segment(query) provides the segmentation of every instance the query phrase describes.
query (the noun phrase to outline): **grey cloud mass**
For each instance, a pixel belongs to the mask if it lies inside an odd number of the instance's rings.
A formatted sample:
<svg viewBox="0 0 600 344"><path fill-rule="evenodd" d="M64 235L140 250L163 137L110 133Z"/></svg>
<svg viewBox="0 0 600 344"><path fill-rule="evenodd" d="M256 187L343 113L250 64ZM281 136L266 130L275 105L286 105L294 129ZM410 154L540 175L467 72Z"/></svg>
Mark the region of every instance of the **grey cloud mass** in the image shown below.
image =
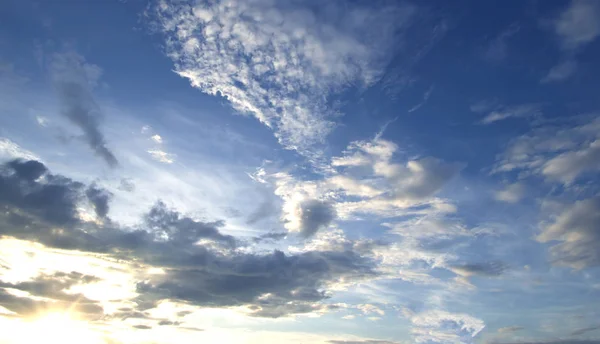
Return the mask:
<svg viewBox="0 0 600 344"><path fill-rule="evenodd" d="M108 191L98 187L96 185L92 185L88 187L85 193L88 199L93 206L94 210L99 218L106 218L109 210L109 201L112 196L112 194Z"/></svg>
<svg viewBox="0 0 600 344"><path fill-rule="evenodd" d="M86 63L83 57L73 52L55 54L50 64L50 71L61 105L61 113L72 123L81 129L89 147L111 167L118 166L118 161L114 154L107 146L106 139L100 129L101 111L94 99L92 89L100 74L100 70L97 66Z"/></svg>
<svg viewBox="0 0 600 344"><path fill-rule="evenodd" d="M315 200L310 200L300 204L300 234L306 237L314 235L318 231L327 227L334 220L336 215L335 208L330 204L326 202Z"/></svg>
<svg viewBox="0 0 600 344"><path fill-rule="evenodd" d="M149 307L164 299L181 300L204 306L231 306L248 305L252 316L277 317L295 313L302 313L335 309L335 305L322 304L328 297L325 291L329 285L342 281L356 281L376 276L375 262L348 248L341 251L310 251L290 256L277 250L269 254L243 253L237 249L240 242L231 236L221 233L224 222L201 222L185 216L159 202L151 208L139 225L131 228L124 228L110 222L103 224L82 221L75 211L85 189L85 185L48 172L41 163L14 161L1 166L0 197L6 211L0 214L0 234L35 241L53 247L111 254L115 257L135 259L148 265L162 267L166 273L155 275L138 283L139 304ZM312 214L306 216L306 225L322 226L332 220L331 208L321 203L311 203L307 207ZM55 230L58 224L62 230Z"/></svg>

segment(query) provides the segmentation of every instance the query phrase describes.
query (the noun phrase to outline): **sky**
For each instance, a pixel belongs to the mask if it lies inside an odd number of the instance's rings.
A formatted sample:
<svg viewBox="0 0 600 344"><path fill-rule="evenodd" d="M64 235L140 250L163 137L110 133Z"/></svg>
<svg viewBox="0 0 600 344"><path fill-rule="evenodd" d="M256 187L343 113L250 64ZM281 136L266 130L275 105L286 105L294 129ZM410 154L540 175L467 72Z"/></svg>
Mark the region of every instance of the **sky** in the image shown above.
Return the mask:
<svg viewBox="0 0 600 344"><path fill-rule="evenodd" d="M600 63L600 1L470 1L330 0L3 0L0 9L0 343L124 343L471 344L600 344Z"/></svg>

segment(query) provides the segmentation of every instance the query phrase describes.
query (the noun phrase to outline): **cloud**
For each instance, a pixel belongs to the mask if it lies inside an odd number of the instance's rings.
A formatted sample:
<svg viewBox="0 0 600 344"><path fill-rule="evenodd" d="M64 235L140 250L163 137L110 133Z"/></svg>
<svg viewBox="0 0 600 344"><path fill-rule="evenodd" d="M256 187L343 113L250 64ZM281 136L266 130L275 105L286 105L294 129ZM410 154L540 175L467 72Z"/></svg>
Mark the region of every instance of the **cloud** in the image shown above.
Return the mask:
<svg viewBox="0 0 600 344"><path fill-rule="evenodd" d="M555 218L552 222L542 227L542 232L535 238L541 242L546 243L555 241L559 241L559 243L551 247L550 252L552 256L554 264L566 266L576 269L581 269L587 267L592 267L600 265L600 253L598 250L600 243L600 196L588 199L577 201L571 206L567 207L559 214Z"/></svg>
<svg viewBox="0 0 600 344"><path fill-rule="evenodd" d="M281 144L288 148L300 149L322 141L334 126L332 119L336 112L329 106L328 97L350 86L367 87L378 81L391 57L391 46L417 10L410 5L395 5L362 7L358 5L332 1L317 11L307 4L291 1L275 2L263 0L227 2L186 1L175 3L159 2L152 14L159 30L165 34L167 53L175 65L175 71L204 93L224 96L235 110L255 117L274 131Z"/></svg>
<svg viewBox="0 0 600 344"><path fill-rule="evenodd" d="M9 210L14 208L23 210L53 224L63 225L77 222L77 204L82 195L83 184L65 177L48 173L44 165L36 161L14 160L0 166L0 204ZM40 180L42 176L44 180Z"/></svg>
<svg viewBox="0 0 600 344"><path fill-rule="evenodd" d="M102 117L101 110L93 98L92 90L101 74L101 70L98 66L87 63L82 55L73 52L52 55L50 66L50 72L61 103L61 114L82 130L87 143L93 151L111 167L117 166L118 162L115 156L107 146L105 138L100 129L99 123Z"/></svg>
<svg viewBox="0 0 600 344"><path fill-rule="evenodd" d="M428 100L433 92L434 88L433 84L428 90L424 93L422 102L419 103L408 110L408 113L411 113L416 111L422 107L424 105L425 105Z"/></svg>
<svg viewBox="0 0 600 344"><path fill-rule="evenodd" d="M587 172L592 172L600 170L600 167L598 163L600 160L600 138L586 145L584 145L578 150L565 152L547 161L542 167L542 173L550 179L559 180L566 184L572 183L574 181L581 175Z"/></svg>
<svg viewBox="0 0 600 344"><path fill-rule="evenodd" d="M109 210L109 201L112 195L109 191L99 188L95 185L91 185L85 192L86 196L92 205L97 216L102 219L106 218Z"/></svg>
<svg viewBox="0 0 600 344"><path fill-rule="evenodd" d="M536 128L529 133L511 140L505 152L501 154L493 170L493 173L513 171L522 171L521 176L539 175L550 181L559 181L567 186L591 173L598 170L598 159L600 143L600 119L594 114L583 119L576 119L575 123L552 125Z"/></svg>
<svg viewBox="0 0 600 344"><path fill-rule="evenodd" d="M33 316L49 310L55 311L70 311L78 313L78 316L90 319L99 319L103 314L103 307L97 302L89 299L78 293L68 293L67 291L74 286L97 281L97 277L83 275L76 272L66 273L62 272L58 272L53 274L47 275L43 274L30 281L26 281L15 283L8 283L0 281L0 305L21 316Z"/></svg>
<svg viewBox="0 0 600 344"><path fill-rule="evenodd" d="M509 185L507 185L505 189L494 192L494 196L496 200L509 203L516 203L520 201L525 195L526 189L525 184L517 182Z"/></svg>
<svg viewBox="0 0 600 344"><path fill-rule="evenodd" d="M451 271L460 276L465 278L469 278L473 276L490 277L499 276L503 274L506 268L504 264L497 262L492 262L488 263L467 264L463 265L455 265L450 267Z"/></svg>
<svg viewBox="0 0 600 344"><path fill-rule="evenodd" d="M0 159L5 160L11 160L17 158L28 160L40 160L35 154L28 150L24 149L14 142L6 138L0 138Z"/></svg>
<svg viewBox="0 0 600 344"><path fill-rule="evenodd" d="M328 299L327 288L338 283L351 283L376 277L375 261L348 247L341 251L308 251L293 255L278 251L263 254L242 251L243 241L222 233L223 221L203 222L187 217L159 202L149 210L140 223L132 228L121 227L111 222L84 222L76 213L77 206L84 201L83 193L91 188L62 176L50 174L41 163L15 161L1 167L0 203L5 209L0 215L0 234L37 242L52 247L104 254L108 257L131 260L150 266L160 267L163 273L146 275L137 285L139 307L153 307L159 302L166 299L184 301L194 305L220 307L245 306L249 316L277 317L301 313L318 313L335 310L340 307L323 302ZM306 218L306 222L318 225L327 222L330 209L321 214L323 204L309 204L308 208L317 213ZM97 196L103 191L93 191L93 199L108 200Z"/></svg>
<svg viewBox="0 0 600 344"><path fill-rule="evenodd" d="M163 142L163 140L161 136L157 134L153 135L152 134L151 138L153 141L159 144Z"/></svg>
<svg viewBox="0 0 600 344"><path fill-rule="evenodd" d="M600 329L600 326L594 326L590 327L582 328L576 330L571 333L571 335L580 335Z"/></svg>
<svg viewBox="0 0 600 344"><path fill-rule="evenodd" d="M481 121L482 124L492 124L492 123L511 118L521 118L538 117L542 114L541 110L541 106L538 104L522 104L522 105L503 107L500 108L491 112L487 115Z"/></svg>
<svg viewBox="0 0 600 344"><path fill-rule="evenodd" d="M298 180L288 173L281 172L270 174L260 169L253 178L273 186L275 194L283 199L282 219L286 228L290 231L305 233L311 233L304 224L312 222L309 217L302 217L314 213L305 211L307 204L318 205L319 223L328 224L335 219L347 220L357 218L361 215L374 215L386 217L394 217L404 215L424 214L430 212L454 212L455 208L443 200L434 197L450 180L456 176L463 166L457 163L448 163L434 157L426 157L398 163L391 161L398 147L394 143L380 138L376 138L370 141L359 141L351 143L341 156L333 157L330 164L324 167L325 172L323 178L314 180Z"/></svg>
<svg viewBox="0 0 600 344"><path fill-rule="evenodd" d="M503 327L498 329L497 331L500 333L511 333L523 330L524 328L525 327L517 326L512 326L508 327Z"/></svg>
<svg viewBox="0 0 600 344"><path fill-rule="evenodd" d="M305 237L309 237L321 229L327 228L334 219L335 217L335 209L331 204L316 200L309 200L300 204L298 216L300 220L299 229L300 227L300 233Z"/></svg>
<svg viewBox="0 0 600 344"><path fill-rule="evenodd" d="M485 323L479 319L463 313L453 313L441 310L433 310L411 315L410 320L413 326L411 331L416 343L453 343L457 344L474 343L474 337L478 335L485 327Z"/></svg>
<svg viewBox="0 0 600 344"><path fill-rule="evenodd" d="M508 53L508 40L513 36L517 34L520 30L520 25L513 23L490 42L485 51L484 55L488 60L498 62L503 60L507 57Z"/></svg>
<svg viewBox="0 0 600 344"><path fill-rule="evenodd" d="M554 23L554 28L555 32L559 38L563 49L568 50L576 49L592 42L600 35L600 7L597 2L590 0L582 0L578 1L571 1L570 5L559 16Z"/></svg>
<svg viewBox="0 0 600 344"><path fill-rule="evenodd" d="M176 155L171 153L168 153L162 150L158 149L152 149L147 151L152 157L155 160L164 163L169 164L173 164L171 163L175 162Z"/></svg>
<svg viewBox="0 0 600 344"><path fill-rule="evenodd" d="M569 78L575 74L577 70L577 63L572 60L567 60L552 67L549 71L546 76L543 77L540 81L541 83L545 83L558 82L563 81Z"/></svg>

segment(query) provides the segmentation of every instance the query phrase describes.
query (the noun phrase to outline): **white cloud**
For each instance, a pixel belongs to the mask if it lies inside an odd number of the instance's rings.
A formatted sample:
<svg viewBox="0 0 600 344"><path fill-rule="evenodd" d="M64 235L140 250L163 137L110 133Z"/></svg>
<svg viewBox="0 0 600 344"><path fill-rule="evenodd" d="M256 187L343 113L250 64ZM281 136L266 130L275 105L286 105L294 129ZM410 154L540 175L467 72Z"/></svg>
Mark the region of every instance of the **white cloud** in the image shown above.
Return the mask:
<svg viewBox="0 0 600 344"><path fill-rule="evenodd" d="M522 105L503 107L497 110L491 112L480 122L483 124L490 124L499 121L511 118L518 118L537 117L541 115L541 108L539 104L522 104Z"/></svg>
<svg viewBox="0 0 600 344"><path fill-rule="evenodd" d="M0 138L0 159L7 160L11 159L20 158L28 160L40 160L40 158L36 156L33 152L24 149L14 142L6 138Z"/></svg>
<svg viewBox="0 0 600 344"><path fill-rule="evenodd" d="M577 63L571 59L566 61L558 64L552 67L549 71L546 76L545 76L539 81L542 83L558 82L563 81L569 78L574 75L577 70Z"/></svg>
<svg viewBox="0 0 600 344"><path fill-rule="evenodd" d="M463 313L453 313L441 310L430 310L411 316L410 320L413 326L411 331L417 343L446 343L461 344L474 343L474 337L485 327L485 323L479 319Z"/></svg>
<svg viewBox="0 0 600 344"><path fill-rule="evenodd" d="M520 201L524 197L526 189L522 183L514 183L509 185L508 185L502 190L497 191L494 193L495 199L501 201L509 203L516 203Z"/></svg>
<svg viewBox="0 0 600 344"><path fill-rule="evenodd" d="M542 173L549 178L561 181L566 184L574 182L577 177L587 172L600 171L600 165L600 139L598 139L588 144L580 146L581 149L565 152L551 159L544 164L542 168Z"/></svg>
<svg viewBox="0 0 600 344"><path fill-rule="evenodd" d="M454 212L455 208L444 200L433 197L447 182L457 174L461 167L457 164L450 164L435 158L429 157L407 161L403 164L390 161L398 148L393 142L377 138L371 141L360 141L351 143L341 157L332 157L328 175L319 180L298 181L290 173L276 173L268 176L264 170L260 170L261 175L253 178L274 183L275 193L284 201L282 218L288 231L300 231L303 221L302 205L315 200L322 201L333 206L337 217L347 220L362 214L367 214L387 217L414 214Z"/></svg>
<svg viewBox="0 0 600 344"><path fill-rule="evenodd" d="M539 175L550 181L559 181L566 185L572 184L587 173L596 171L600 168L597 163L600 156L600 118L594 117L584 122L559 126L548 126L535 129L530 133L519 137L511 141L506 151L499 156L499 160L494 168L493 172L503 172L516 170L521 171L523 176L532 175Z"/></svg>
<svg viewBox="0 0 600 344"><path fill-rule="evenodd" d="M600 252L597 250L600 245L600 237L598 234L600 230L600 198L596 197L575 202L572 206L567 207L558 214L551 223L543 226L541 232L536 239L541 242L545 243L555 241L561 242L553 246L550 251L556 264L567 266L577 269L581 269L590 266L596 266L600 265Z"/></svg>
<svg viewBox="0 0 600 344"><path fill-rule="evenodd" d="M597 1L589 0L573 0L566 10L560 14L559 18L555 21L554 26L555 31L561 41L562 48L569 50L578 48L595 40L600 34L600 6Z"/></svg>
<svg viewBox="0 0 600 344"><path fill-rule="evenodd" d="M160 135L156 134L154 135L152 135L151 138L153 141L159 144L161 144L163 141L162 137Z"/></svg>
<svg viewBox="0 0 600 344"><path fill-rule="evenodd" d="M148 150L147 152L151 155L153 159L163 163L170 164L174 162L176 157L176 155L174 154L168 153L159 149L154 149L152 150Z"/></svg>
<svg viewBox="0 0 600 344"><path fill-rule="evenodd" d="M281 143L288 148L299 149L323 140L334 126L331 119L335 112L328 107L327 96L352 84L365 87L377 82L390 58L390 47L398 30L404 27L416 10L411 6L363 7L345 3L328 2L318 14L297 2L274 2L266 0L243 1L236 0L225 2L199 2L192 6L190 2L167 3L163 1L157 6L158 24L167 35L167 52L175 64L177 74L189 79L191 84L207 94L225 96L238 112L252 115L274 130Z"/></svg>

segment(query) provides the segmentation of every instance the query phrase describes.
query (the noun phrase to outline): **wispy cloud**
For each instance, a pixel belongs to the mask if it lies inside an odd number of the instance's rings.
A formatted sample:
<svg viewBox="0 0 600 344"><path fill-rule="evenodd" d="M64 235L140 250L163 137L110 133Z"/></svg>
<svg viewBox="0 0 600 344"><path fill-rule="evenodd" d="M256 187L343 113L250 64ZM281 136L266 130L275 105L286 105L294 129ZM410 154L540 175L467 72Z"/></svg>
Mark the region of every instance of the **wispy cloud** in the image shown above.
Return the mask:
<svg viewBox="0 0 600 344"><path fill-rule="evenodd" d="M545 83L558 82L563 81L569 78L575 74L577 70L577 63L573 60L567 60L552 67L544 77L540 81L541 83Z"/></svg>
<svg viewBox="0 0 600 344"><path fill-rule="evenodd" d="M600 6L596 1L590 0L575 0L570 2L569 6L561 13L554 23L554 29L560 41L562 49L570 50L579 48L595 40L600 34Z"/></svg>
<svg viewBox="0 0 600 344"><path fill-rule="evenodd" d="M504 106L500 107L493 111L487 114L481 121L482 124L490 124L511 118L533 118L541 116L541 106L538 104L521 104L523 105L509 106Z"/></svg>
<svg viewBox="0 0 600 344"><path fill-rule="evenodd" d="M100 122L102 118L101 110L95 101L92 91L102 72L98 66L89 63L80 55L74 51L53 54L49 64L51 76L56 88L62 108L60 113L83 131L84 137L91 149L111 167L117 166L118 162L114 154L108 147L104 136L100 129Z"/></svg>

